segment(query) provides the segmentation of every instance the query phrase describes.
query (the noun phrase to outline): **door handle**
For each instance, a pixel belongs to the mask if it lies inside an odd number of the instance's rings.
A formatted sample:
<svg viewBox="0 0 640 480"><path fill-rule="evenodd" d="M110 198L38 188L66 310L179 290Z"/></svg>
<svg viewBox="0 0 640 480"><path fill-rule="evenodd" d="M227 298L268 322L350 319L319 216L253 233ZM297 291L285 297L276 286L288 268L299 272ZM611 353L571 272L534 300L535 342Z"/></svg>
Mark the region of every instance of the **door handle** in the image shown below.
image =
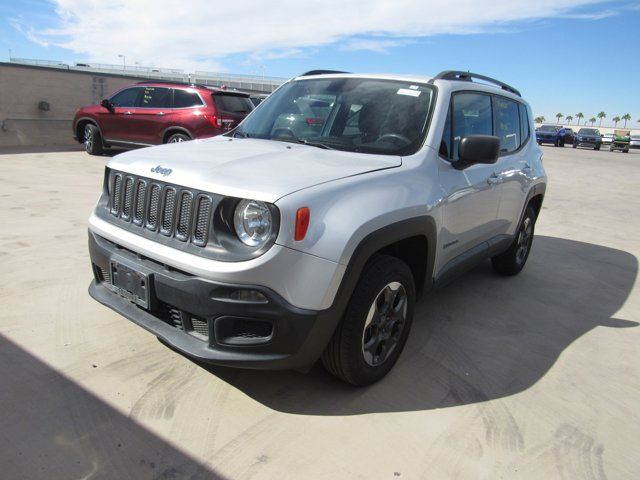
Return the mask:
<svg viewBox="0 0 640 480"><path fill-rule="evenodd" d="M166 114L163 112L159 112L155 115L162 116Z"/></svg>
<svg viewBox="0 0 640 480"><path fill-rule="evenodd" d="M499 183L500 181L500 176L495 173L494 173L489 177L487 178L487 182L489 185L493 185Z"/></svg>
<svg viewBox="0 0 640 480"><path fill-rule="evenodd" d="M125 115L130 115L133 113L129 111L125 111L124 114Z"/></svg>

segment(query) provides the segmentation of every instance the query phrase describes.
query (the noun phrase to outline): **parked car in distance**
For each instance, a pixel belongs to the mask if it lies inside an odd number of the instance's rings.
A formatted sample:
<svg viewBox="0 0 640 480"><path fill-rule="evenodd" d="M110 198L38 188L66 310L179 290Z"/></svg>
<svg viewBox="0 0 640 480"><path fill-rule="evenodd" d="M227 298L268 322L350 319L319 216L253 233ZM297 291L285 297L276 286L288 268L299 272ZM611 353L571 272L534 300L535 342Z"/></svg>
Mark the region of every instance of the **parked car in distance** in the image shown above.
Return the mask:
<svg viewBox="0 0 640 480"><path fill-rule="evenodd" d="M287 82L231 132L214 138L123 153L108 160L100 198L89 220L89 248L93 278L90 295L184 354L203 362L243 368L308 370L319 358L331 374L354 385L369 385L390 372L409 338L418 293L443 285L480 262L490 259L497 274L513 277L524 268L534 240L535 223L541 211L547 180L540 147L534 142L532 109L516 89L490 77L457 71L444 71L433 78L397 75L369 75L311 71ZM492 282L492 288L503 288L501 282Z"/></svg>
<svg viewBox="0 0 640 480"><path fill-rule="evenodd" d="M553 144L555 146L560 146L561 142L560 131L562 127L559 125L548 125L542 125L535 131L536 139L539 146L545 143L549 144Z"/></svg>
<svg viewBox="0 0 640 480"><path fill-rule="evenodd" d="M575 138L575 133L572 128L570 128L564 127L565 131L565 143L573 143Z"/></svg>
<svg viewBox="0 0 640 480"><path fill-rule="evenodd" d="M77 109L72 125L74 138L79 142L84 144L87 152L96 155L101 154L103 149L111 147L132 148L168 143L181 142L199 138L212 137L228 131L237 126L254 107L247 94L230 90L216 89L202 85L165 82L141 82L121 89L98 105L87 106Z"/></svg>
<svg viewBox="0 0 640 480"><path fill-rule="evenodd" d="M615 129L614 132L614 138L610 146L610 151L614 151L618 150L624 153L628 153L630 148L630 130L626 129Z"/></svg>
<svg viewBox="0 0 640 480"><path fill-rule="evenodd" d="M599 130L594 128L581 128L575 136L573 143L573 148L582 147L591 147L595 150L600 150L602 142L602 137Z"/></svg>
<svg viewBox="0 0 640 480"><path fill-rule="evenodd" d="M605 145L610 145L613 141L615 137L614 134L610 133L608 133L602 135L602 144Z"/></svg>
<svg viewBox="0 0 640 480"><path fill-rule="evenodd" d="M640 135L635 134L630 136L630 148L640 148Z"/></svg>

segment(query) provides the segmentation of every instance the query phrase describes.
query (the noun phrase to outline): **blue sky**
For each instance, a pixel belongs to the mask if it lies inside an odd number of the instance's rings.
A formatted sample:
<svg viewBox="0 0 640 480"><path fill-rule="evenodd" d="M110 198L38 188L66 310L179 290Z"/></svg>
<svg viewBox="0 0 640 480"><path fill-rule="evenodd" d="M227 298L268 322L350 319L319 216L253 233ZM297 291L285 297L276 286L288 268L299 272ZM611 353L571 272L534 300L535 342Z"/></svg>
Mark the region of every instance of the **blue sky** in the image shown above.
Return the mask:
<svg viewBox="0 0 640 480"><path fill-rule="evenodd" d="M8 59L10 49L13 57L50 59L71 62L81 60L114 64L122 61L117 54L126 54L127 63L200 70L261 74L288 77L309 69L324 68L361 72L383 72L431 75L446 69L468 70L496 77L518 88L532 105L535 113L555 122L554 113L573 114L580 111L588 118L602 110L607 113L606 126L612 117L630 112L634 128L640 119L640 1L574 0L560 4L546 0L519 2L511 0L421 0L354 0L347 5L339 0L327 0L311 16L309 10L320 4L286 0L249 3L238 0L223 11L207 0L181 1L183 16L161 6L161 1L42 0L0 1L0 59Z"/></svg>

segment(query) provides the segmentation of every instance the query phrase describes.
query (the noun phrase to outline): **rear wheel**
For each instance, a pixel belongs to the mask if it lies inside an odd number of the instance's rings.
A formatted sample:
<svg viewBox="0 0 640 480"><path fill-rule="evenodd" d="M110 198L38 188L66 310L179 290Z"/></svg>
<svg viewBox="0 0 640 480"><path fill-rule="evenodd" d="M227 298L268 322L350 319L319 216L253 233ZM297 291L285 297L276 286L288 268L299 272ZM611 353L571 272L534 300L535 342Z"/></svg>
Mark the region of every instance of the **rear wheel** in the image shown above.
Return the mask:
<svg viewBox="0 0 640 480"><path fill-rule="evenodd" d="M183 133L177 133L172 135L168 138L167 143L179 143L191 140L191 138L187 135Z"/></svg>
<svg viewBox="0 0 640 480"><path fill-rule="evenodd" d="M389 372L396 362L405 345L412 322L415 299L415 288L413 276L408 266L397 258L385 255L377 255L367 264L354 291L343 318L322 356L322 361L326 369L335 376L353 385L362 386L371 384L379 380Z"/></svg>
<svg viewBox="0 0 640 480"><path fill-rule="evenodd" d="M92 155L98 155L102 154L103 150L102 139L100 131L95 125L89 123L85 125L83 133L83 141L85 148L86 152Z"/></svg>
<svg viewBox="0 0 640 480"><path fill-rule="evenodd" d="M529 206L526 210L513 242L509 248L503 253L492 258L492 264L494 269L499 273L503 275L516 275L522 270L528 258L532 244L534 235L534 229L536 217L533 208Z"/></svg>

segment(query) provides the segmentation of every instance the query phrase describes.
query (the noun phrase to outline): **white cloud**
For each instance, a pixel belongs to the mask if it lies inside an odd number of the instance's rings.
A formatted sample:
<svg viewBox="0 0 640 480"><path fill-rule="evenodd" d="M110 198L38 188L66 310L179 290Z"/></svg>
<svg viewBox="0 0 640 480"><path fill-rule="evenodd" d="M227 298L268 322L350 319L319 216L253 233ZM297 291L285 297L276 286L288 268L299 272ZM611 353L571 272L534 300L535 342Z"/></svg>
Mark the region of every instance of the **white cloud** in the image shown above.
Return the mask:
<svg viewBox="0 0 640 480"><path fill-rule="evenodd" d="M239 0L222 5L210 0L184 0L180 2L169 2L165 0L55 0L58 24L40 32L33 40L65 47L94 61L117 61L117 54L124 53L127 58L145 65L174 66L180 68L213 70L219 68L224 57L231 54L245 54L250 58L270 59L299 54L305 49L330 45L349 50L366 50L381 52L407 44L410 40L441 34L458 34L499 31L519 21L564 16L581 12L578 7L602 2L599 0L569 0L565 2L554 0L518 1L508 0L326 0L319 2L292 0Z"/></svg>
<svg viewBox="0 0 640 480"><path fill-rule="evenodd" d="M388 53L391 49L408 45L415 43L415 40L411 39L401 39L367 38L355 38L347 40L342 46L342 49L350 51L361 51L363 50L378 53Z"/></svg>

